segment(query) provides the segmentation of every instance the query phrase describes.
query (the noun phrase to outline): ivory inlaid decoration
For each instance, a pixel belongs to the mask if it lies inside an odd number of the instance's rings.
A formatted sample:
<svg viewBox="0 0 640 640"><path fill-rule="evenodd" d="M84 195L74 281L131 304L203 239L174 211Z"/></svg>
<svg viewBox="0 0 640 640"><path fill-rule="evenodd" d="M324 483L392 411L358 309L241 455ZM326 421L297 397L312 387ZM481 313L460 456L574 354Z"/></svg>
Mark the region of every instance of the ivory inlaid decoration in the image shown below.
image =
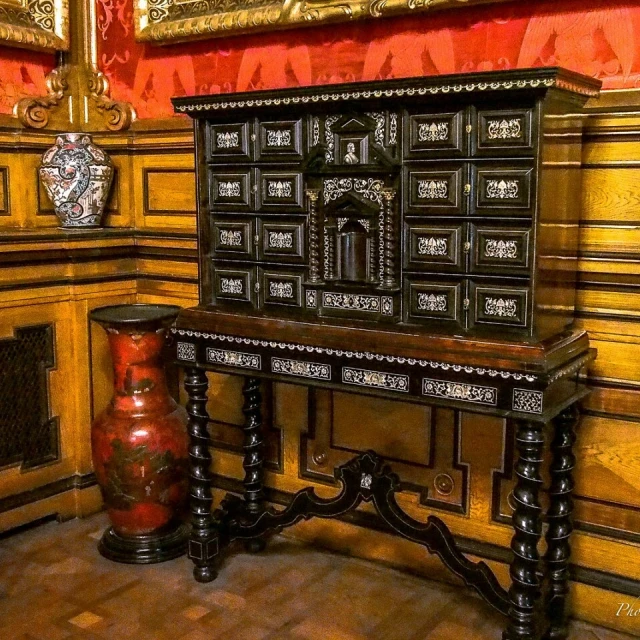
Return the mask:
<svg viewBox="0 0 640 640"><path fill-rule="evenodd" d="M423 378L422 393L426 396L445 398L488 405L493 406L497 406L497 389L493 387L488 387L470 384L435 380L436 379Z"/></svg>
<svg viewBox="0 0 640 640"><path fill-rule="evenodd" d="M446 199L448 196L448 182L445 180L417 180L417 196L421 199Z"/></svg>
<svg viewBox="0 0 640 640"><path fill-rule="evenodd" d="M289 249L293 248L294 241L292 232L286 232L268 231L268 247L276 249Z"/></svg>
<svg viewBox="0 0 640 640"><path fill-rule="evenodd" d="M347 294L323 292L323 306L336 309L352 310L374 312L380 312L380 298L377 296L373 296L357 294Z"/></svg>
<svg viewBox="0 0 640 640"><path fill-rule="evenodd" d="M398 122L398 117L396 113L390 114L389 133L389 144L394 146L397 142Z"/></svg>
<svg viewBox="0 0 640 640"><path fill-rule="evenodd" d="M432 122L430 123L420 123L417 130L418 136L418 140L421 142L440 142L447 141L449 137L449 124L446 122Z"/></svg>
<svg viewBox="0 0 640 640"><path fill-rule="evenodd" d="M292 138L290 130L266 130L266 145L270 147L286 147L291 145Z"/></svg>
<svg viewBox="0 0 640 640"><path fill-rule="evenodd" d="M370 178L368 179L333 178L324 180L323 189L324 204L327 204L333 200L337 199L347 192L353 190L357 193L381 205L382 201L381 195L384 184L382 180Z"/></svg>
<svg viewBox="0 0 640 640"><path fill-rule="evenodd" d="M514 410L529 413L539 414L543 412L543 402L544 394L540 391L521 389L515 388L513 392L512 402Z"/></svg>
<svg viewBox="0 0 640 640"><path fill-rule="evenodd" d="M504 140L513 139L520 139L522 132L520 121L517 117L509 120L504 119L500 120L490 120L487 124L487 139L494 140L500 139Z"/></svg>
<svg viewBox="0 0 640 640"><path fill-rule="evenodd" d="M516 259L518 256L518 251L517 242L513 240L502 240L488 239L485 244L484 253L485 257L503 259Z"/></svg>
<svg viewBox="0 0 640 640"><path fill-rule="evenodd" d="M351 384L360 386L380 388L396 391L405 392L409 392L409 377L406 375L397 374L347 367L343 367L342 372L342 381L347 384Z"/></svg>
<svg viewBox="0 0 640 640"><path fill-rule="evenodd" d="M515 199L518 197L519 189L519 185L517 180L497 180L491 179L486 181L486 197L493 199Z"/></svg>
<svg viewBox="0 0 640 640"><path fill-rule="evenodd" d="M239 132L228 132L218 132L216 136L216 147L224 149L235 148L239 147L240 142L239 139Z"/></svg>
<svg viewBox="0 0 640 640"><path fill-rule="evenodd" d="M277 298L292 299L294 296L293 284L289 282L280 282L271 281L269 284L269 296Z"/></svg>
<svg viewBox="0 0 640 640"><path fill-rule="evenodd" d="M446 238L441 238L422 236L418 238L417 249L419 255L436 256L444 256L448 255L448 242Z"/></svg>
<svg viewBox="0 0 640 640"><path fill-rule="evenodd" d="M374 135L375 143L381 146L384 146L385 120L385 114L380 112L373 113L366 113L375 120L376 124Z"/></svg>
<svg viewBox="0 0 640 640"><path fill-rule="evenodd" d="M486 297L485 300L484 311L485 315L500 317L506 317L513 318L517 316L517 300L512 298L500 298Z"/></svg>
<svg viewBox="0 0 640 640"><path fill-rule="evenodd" d="M218 349L209 347L206 351L207 357L207 361L213 363L227 365L237 367L257 370L261 370L261 356L253 354L222 349Z"/></svg>
<svg viewBox="0 0 640 640"><path fill-rule="evenodd" d="M233 278L221 277L220 280L220 288L222 293L230 294L239 295L243 294L244 290L243 283L242 279L238 278Z"/></svg>
<svg viewBox="0 0 640 640"><path fill-rule="evenodd" d="M196 362L196 349L195 344L178 341L176 347L177 358L181 360Z"/></svg>
<svg viewBox="0 0 640 640"><path fill-rule="evenodd" d="M219 229L219 236L220 244L225 246L236 247L242 246L242 232L237 230Z"/></svg>
<svg viewBox="0 0 640 640"><path fill-rule="evenodd" d="M293 186L291 181L273 181L269 180L267 183L267 196L275 198L288 198L292 197L293 190Z"/></svg>
<svg viewBox="0 0 640 640"><path fill-rule="evenodd" d="M219 181L218 184L218 193L219 197L228 198L237 197L241 197L241 183L238 181Z"/></svg>
<svg viewBox="0 0 640 640"><path fill-rule="evenodd" d="M331 366L326 364L272 357L271 360L271 368L274 373L328 381L331 380Z"/></svg>
<svg viewBox="0 0 640 640"><path fill-rule="evenodd" d="M438 294L419 292L417 295L417 308L422 311L439 312L446 312L448 308L448 296L445 294Z"/></svg>

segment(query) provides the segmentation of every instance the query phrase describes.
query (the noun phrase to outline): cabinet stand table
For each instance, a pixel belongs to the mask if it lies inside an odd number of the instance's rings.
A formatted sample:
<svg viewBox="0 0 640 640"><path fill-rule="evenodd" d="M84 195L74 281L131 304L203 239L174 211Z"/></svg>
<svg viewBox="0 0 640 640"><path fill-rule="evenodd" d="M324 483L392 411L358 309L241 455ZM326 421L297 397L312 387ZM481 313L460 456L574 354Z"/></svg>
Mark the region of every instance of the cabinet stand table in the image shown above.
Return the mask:
<svg viewBox="0 0 640 640"><path fill-rule="evenodd" d="M334 518L358 507L363 501L372 502L383 520L397 533L437 554L445 565L509 620L503 639L567 638L566 605L570 548L575 428L578 420L577 404L588 393L576 376L594 357L584 333L569 333L545 347L543 361L522 366L522 351L505 344L490 345L503 367L511 357L518 368L495 368L486 356L475 366L473 348L456 353L455 340L436 337L425 353L447 352L449 360L425 360L412 354L389 356L383 352L348 351L317 341L301 341L304 329L291 322L286 332L293 340L265 340L240 317L210 314L189 309L187 319L172 330L175 359L185 370L184 386L188 394L191 478L192 531L189 547L196 580L206 582L214 579L220 552L233 540L248 540L248 548L258 551L265 545L265 535L311 517ZM511 588L504 590L486 563L469 561L457 548L451 532L437 516L429 516L427 522L419 522L404 513L395 498L400 480L376 453L368 450L334 472L343 488L335 498L321 500L310 487L297 493L283 511L266 508L263 492L263 447L260 382L262 378L387 397L397 397L472 412L488 413L515 420L517 458L514 463L515 476L511 576ZM244 376L244 499L228 495L217 512L212 515L211 455L208 428L206 371L234 373ZM551 480L547 513L546 552L541 573L538 545L541 539L543 516L539 498L544 463L548 465ZM553 423L550 460L543 458L546 423ZM465 357L466 364L456 364L456 355ZM367 345L355 336L350 344ZM211 362L214 358L224 358L224 365ZM393 353L404 353L398 342ZM215 331L197 328L204 323Z"/></svg>

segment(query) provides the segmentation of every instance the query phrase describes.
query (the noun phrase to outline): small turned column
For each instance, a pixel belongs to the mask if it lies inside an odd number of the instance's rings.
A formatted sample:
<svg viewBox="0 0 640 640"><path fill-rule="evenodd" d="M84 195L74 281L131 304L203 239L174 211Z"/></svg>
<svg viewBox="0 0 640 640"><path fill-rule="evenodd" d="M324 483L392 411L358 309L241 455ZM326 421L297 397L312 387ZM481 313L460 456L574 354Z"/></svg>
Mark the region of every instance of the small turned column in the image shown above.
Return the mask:
<svg viewBox="0 0 640 640"><path fill-rule="evenodd" d="M516 446L519 454L515 465L516 483L513 494L515 502L515 510L513 516L514 535L510 546L514 554L510 569L512 583L509 592L510 602L509 621L502 640L537 640L537 603L541 586L538 570L540 557L537 547L541 537L541 508L539 500L539 494L542 483L541 470L544 440L543 425L532 421L517 420Z"/></svg>
<svg viewBox="0 0 640 640"><path fill-rule="evenodd" d="M189 556L195 564L194 577L199 582L209 582L216 577L215 563L219 550L218 534L211 512L212 507L211 472L210 436L208 430L209 417L206 409L208 382L206 374L203 370L191 367L186 369L184 383L188 398L186 407L188 415L188 431L190 438L189 456L190 466L190 501L192 516L192 529L189 544Z"/></svg>
<svg viewBox="0 0 640 640"><path fill-rule="evenodd" d="M370 231L369 236L369 282L378 283L379 279L380 271L378 266L379 254L378 246L375 233Z"/></svg>
<svg viewBox="0 0 640 640"><path fill-rule="evenodd" d="M320 271L319 227L318 220L317 202L319 195L319 190L309 189L304 191L309 201L309 229L308 233L309 249L309 270L308 283L317 283L321 282Z"/></svg>
<svg viewBox="0 0 640 640"><path fill-rule="evenodd" d="M565 640L568 636L566 605L568 593L569 563L571 553L570 538L573 528L572 517L573 505L572 493L574 488L573 471L576 459L572 449L576 440L574 431L579 419L578 406L573 405L561 413L554 421L555 434L551 446L552 458L550 468L551 482L549 492L550 502L547 514L548 528L546 536L547 548L545 562L549 579L549 587L546 599L546 610L549 621L548 635L544 636L550 640Z"/></svg>
<svg viewBox="0 0 640 640"><path fill-rule="evenodd" d="M393 203L397 193L395 189L383 189L382 194L383 201L384 225L383 241L384 245L383 258L383 270L381 288L386 289L394 289L397 287L395 270L395 237L394 210Z"/></svg>
<svg viewBox="0 0 640 640"><path fill-rule="evenodd" d="M243 388L244 401L243 410L245 417L243 451L244 449L243 467L245 472L244 489L245 509L249 515L256 516L264 511L265 506L263 486L264 472L264 444L262 430L262 421L260 379L253 377L245 377ZM251 551L261 551L265 546L265 540L260 538L245 541L245 547Z"/></svg>
<svg viewBox="0 0 640 640"><path fill-rule="evenodd" d="M328 257L328 268L326 276L327 280L331 280L335 279L335 255L336 251L335 246L336 242L336 228L334 227L329 229L329 232L327 236L327 241L328 245L327 249Z"/></svg>

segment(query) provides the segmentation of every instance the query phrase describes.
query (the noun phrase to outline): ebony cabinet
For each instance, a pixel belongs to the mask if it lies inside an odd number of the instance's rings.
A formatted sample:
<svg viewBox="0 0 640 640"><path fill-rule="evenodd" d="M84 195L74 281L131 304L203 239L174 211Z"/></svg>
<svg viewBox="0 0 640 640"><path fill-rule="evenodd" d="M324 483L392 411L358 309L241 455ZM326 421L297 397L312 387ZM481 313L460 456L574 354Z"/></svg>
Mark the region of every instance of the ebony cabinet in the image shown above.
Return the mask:
<svg viewBox="0 0 640 640"><path fill-rule="evenodd" d="M435 332L485 336L510 335L517 339L540 340L561 332L573 319L579 213L581 124L576 112L585 99L597 91L597 83L563 71L541 70L455 78L426 78L334 87L326 92L307 89L176 99L176 110L196 116L200 197L201 305L230 310L251 308L251 313L267 317L296 315L307 320L351 317L391 331L412 331L414 326Z"/></svg>

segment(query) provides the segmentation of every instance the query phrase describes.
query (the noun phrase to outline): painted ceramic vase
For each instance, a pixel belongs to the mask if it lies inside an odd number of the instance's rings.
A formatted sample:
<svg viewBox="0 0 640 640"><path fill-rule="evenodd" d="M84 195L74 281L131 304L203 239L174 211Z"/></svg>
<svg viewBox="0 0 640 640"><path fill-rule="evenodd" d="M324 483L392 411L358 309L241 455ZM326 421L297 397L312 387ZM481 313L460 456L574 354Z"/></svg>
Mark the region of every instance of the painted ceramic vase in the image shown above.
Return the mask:
<svg viewBox="0 0 640 640"><path fill-rule="evenodd" d="M54 205L55 212L63 228L88 228L99 227L107 200L113 177L113 166L108 156L92 142L91 136L83 133L66 133L56 137L55 145L44 153L39 171L40 178L50 199Z"/></svg>
<svg viewBox="0 0 640 640"><path fill-rule="evenodd" d="M184 519L187 498L188 444L186 411L173 400L168 390L162 359L167 327L176 319L179 306L135 304L104 307L92 311L89 317L107 330L114 373L114 395L106 409L93 421L91 435L94 469L112 525L104 534L99 544L101 554L115 561L134 563L160 562L180 555L186 551L187 532Z"/></svg>

